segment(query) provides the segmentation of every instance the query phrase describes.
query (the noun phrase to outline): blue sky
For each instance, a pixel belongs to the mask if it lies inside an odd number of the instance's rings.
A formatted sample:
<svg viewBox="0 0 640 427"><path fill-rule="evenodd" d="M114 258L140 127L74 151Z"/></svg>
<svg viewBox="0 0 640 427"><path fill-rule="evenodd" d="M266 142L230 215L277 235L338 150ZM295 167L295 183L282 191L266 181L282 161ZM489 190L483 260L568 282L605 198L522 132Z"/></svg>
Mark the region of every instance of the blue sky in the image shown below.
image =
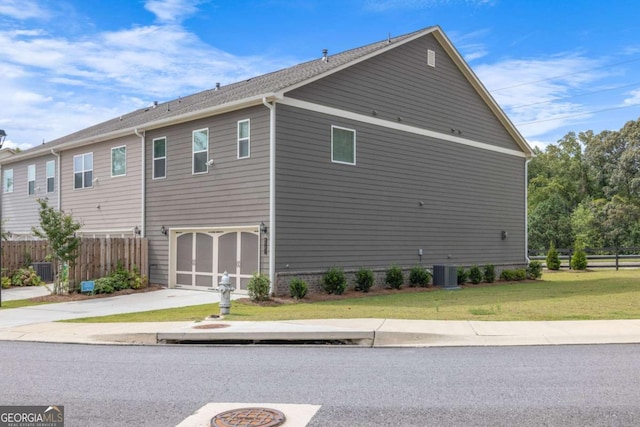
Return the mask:
<svg viewBox="0 0 640 427"><path fill-rule="evenodd" d="M0 128L9 134L5 147L27 148L148 105L186 95L261 74L321 56L323 47L334 53L439 24L530 144L541 147L562 138L568 132L615 130L640 117L640 40L639 31L640 2L629 0L336 0L0 0Z"/></svg>

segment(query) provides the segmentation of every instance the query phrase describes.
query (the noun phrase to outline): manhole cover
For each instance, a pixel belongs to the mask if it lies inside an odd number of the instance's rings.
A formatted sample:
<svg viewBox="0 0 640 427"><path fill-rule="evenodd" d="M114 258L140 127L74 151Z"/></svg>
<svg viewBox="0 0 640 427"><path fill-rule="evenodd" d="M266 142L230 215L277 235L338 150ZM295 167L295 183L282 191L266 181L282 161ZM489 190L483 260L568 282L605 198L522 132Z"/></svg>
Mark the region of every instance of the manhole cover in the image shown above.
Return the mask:
<svg viewBox="0 0 640 427"><path fill-rule="evenodd" d="M193 329L215 329L228 327L231 325L225 324L204 324L202 325L194 326Z"/></svg>
<svg viewBox="0 0 640 427"><path fill-rule="evenodd" d="M243 408L222 412L211 419L211 427L274 427L281 426L286 420L285 414L277 410L269 408L253 407L251 408Z"/></svg>

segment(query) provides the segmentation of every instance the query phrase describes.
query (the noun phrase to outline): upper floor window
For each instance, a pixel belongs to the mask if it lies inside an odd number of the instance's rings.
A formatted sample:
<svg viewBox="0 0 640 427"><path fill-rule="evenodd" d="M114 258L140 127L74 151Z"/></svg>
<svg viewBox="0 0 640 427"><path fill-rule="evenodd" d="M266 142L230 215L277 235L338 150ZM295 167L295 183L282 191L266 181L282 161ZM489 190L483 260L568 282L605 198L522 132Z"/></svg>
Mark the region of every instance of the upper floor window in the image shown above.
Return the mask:
<svg viewBox="0 0 640 427"><path fill-rule="evenodd" d="M126 175L126 146L119 146L111 149L111 176L113 177Z"/></svg>
<svg viewBox="0 0 640 427"><path fill-rule="evenodd" d="M46 189L47 193L51 193L55 191L55 160L50 160L52 161L47 161L46 166Z"/></svg>
<svg viewBox="0 0 640 427"><path fill-rule="evenodd" d="M34 164L28 166L27 171L28 191L28 195L33 195L35 194L36 180L36 165Z"/></svg>
<svg viewBox="0 0 640 427"><path fill-rule="evenodd" d="M78 155L74 156L73 160L74 166L74 189L90 188L92 185L93 175L92 177L93 167L93 153L85 153L87 154Z"/></svg>
<svg viewBox="0 0 640 427"><path fill-rule="evenodd" d="M205 173L208 172L208 144L209 140L208 133L208 129L202 129L200 130L193 131L193 153L192 170L193 174Z"/></svg>
<svg viewBox="0 0 640 427"><path fill-rule="evenodd" d="M153 139L153 166L152 164L153 172L153 179L164 178L166 177L166 153L167 147L166 138L165 137L161 138Z"/></svg>
<svg viewBox="0 0 640 427"><path fill-rule="evenodd" d="M4 169L3 183L4 193L12 193L14 188L14 186L13 169L6 169L5 171Z"/></svg>
<svg viewBox="0 0 640 427"><path fill-rule="evenodd" d="M333 126L332 127L332 162L355 165L356 159L356 134L355 130Z"/></svg>
<svg viewBox="0 0 640 427"><path fill-rule="evenodd" d="M238 122L238 151L237 155L238 159L246 158L250 157L250 120L246 119Z"/></svg>

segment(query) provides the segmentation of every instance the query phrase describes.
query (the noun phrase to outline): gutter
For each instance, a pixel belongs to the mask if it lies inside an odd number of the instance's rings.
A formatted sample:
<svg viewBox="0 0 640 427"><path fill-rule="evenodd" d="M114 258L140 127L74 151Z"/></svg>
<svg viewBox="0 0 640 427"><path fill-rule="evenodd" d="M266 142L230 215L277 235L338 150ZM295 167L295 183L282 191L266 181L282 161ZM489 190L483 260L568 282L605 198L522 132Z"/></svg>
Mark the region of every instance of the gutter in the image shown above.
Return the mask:
<svg viewBox="0 0 640 427"><path fill-rule="evenodd" d="M146 232L146 224L145 220L146 214L146 188L145 184L146 166L146 162L145 153L146 149L145 144L145 132L143 129L142 134L139 133L138 128L134 128L134 132L141 140L141 214L140 237L144 239Z"/></svg>
<svg viewBox="0 0 640 427"><path fill-rule="evenodd" d="M531 261L528 252L528 165L532 158L528 158L525 162L525 166L524 170L525 176L524 185L525 183L524 194L524 203L525 225L525 234L524 238L525 244L525 259L528 265Z"/></svg>
<svg viewBox="0 0 640 427"><path fill-rule="evenodd" d="M61 155L58 153L53 150L55 149L51 149L50 151L52 155L56 156L57 157L56 168L57 169L56 173L57 177L56 183L57 189L57 208L60 213L62 211L61 206L61 164L60 166L61 160Z"/></svg>
<svg viewBox="0 0 640 427"><path fill-rule="evenodd" d="M110 132L79 139L66 141L55 145L55 150L62 151L70 147L79 147L130 135L133 131L134 134L140 126L144 126L145 130L151 130L198 119L241 109L252 106L256 106L261 104L263 99L273 97L275 94L269 93L243 99L237 101L214 106L200 110L147 122L141 119L138 125ZM10 157L12 161L24 160L42 155L43 151L37 147L22 153L17 153ZM0 163L5 163L5 161L0 161Z"/></svg>
<svg viewBox="0 0 640 427"><path fill-rule="evenodd" d="M275 168L276 164L275 160L276 150L275 151L276 135L275 129L276 123L276 103L274 98L271 104L268 102L266 96L262 100L263 104L270 110L269 150L269 272L270 288L269 293L273 296L275 289L275 238L276 234L275 215L275 202L276 204L275 193L276 189L275 182Z"/></svg>

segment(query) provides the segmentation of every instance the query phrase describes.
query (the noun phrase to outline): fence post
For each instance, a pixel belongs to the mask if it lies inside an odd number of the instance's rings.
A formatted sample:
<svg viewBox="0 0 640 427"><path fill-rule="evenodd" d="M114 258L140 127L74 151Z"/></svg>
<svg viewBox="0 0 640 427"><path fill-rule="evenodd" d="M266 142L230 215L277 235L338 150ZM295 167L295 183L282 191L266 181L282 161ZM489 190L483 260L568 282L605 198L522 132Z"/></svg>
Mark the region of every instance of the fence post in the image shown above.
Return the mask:
<svg viewBox="0 0 640 427"><path fill-rule="evenodd" d="M616 271L620 270L619 269L619 248L617 247L616 246L615 257Z"/></svg>

